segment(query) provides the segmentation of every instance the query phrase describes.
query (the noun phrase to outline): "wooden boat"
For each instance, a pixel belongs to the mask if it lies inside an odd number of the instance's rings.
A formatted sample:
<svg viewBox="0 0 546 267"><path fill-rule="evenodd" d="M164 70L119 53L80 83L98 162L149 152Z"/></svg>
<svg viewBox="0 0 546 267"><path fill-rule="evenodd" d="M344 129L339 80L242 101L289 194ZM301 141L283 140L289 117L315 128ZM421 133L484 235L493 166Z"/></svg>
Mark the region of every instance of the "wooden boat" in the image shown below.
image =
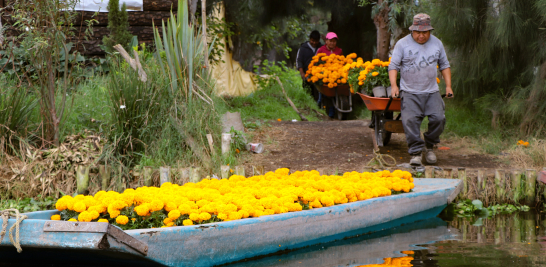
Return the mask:
<svg viewBox="0 0 546 267"><path fill-rule="evenodd" d="M20 244L23 250L19 254L7 236L0 243L0 266L74 265L79 266L121 266L210 266L226 264L252 258L334 241L365 234L372 233L437 216L458 194L462 187L461 181L454 179L415 179L413 192L372 199L310 210L225 222L202 225L153 229L144 229L123 231L116 227L105 223L93 223L54 221L49 220L50 216L57 213L56 210L27 213L28 218L20 223ZM15 223L16 219L8 219L8 229Z"/></svg>

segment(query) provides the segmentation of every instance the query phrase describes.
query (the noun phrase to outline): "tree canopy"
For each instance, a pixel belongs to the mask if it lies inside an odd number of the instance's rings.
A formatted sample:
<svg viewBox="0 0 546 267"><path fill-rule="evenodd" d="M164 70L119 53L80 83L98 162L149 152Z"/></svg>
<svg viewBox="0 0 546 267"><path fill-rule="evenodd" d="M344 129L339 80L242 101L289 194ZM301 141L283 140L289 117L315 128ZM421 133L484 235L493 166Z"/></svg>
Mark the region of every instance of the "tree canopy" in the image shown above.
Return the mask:
<svg viewBox="0 0 546 267"><path fill-rule="evenodd" d="M495 121L498 114L504 123L519 124L523 133L530 134L541 130L546 123L546 111L544 81L546 77L545 54L546 56L545 36L546 0L461 0L457 1L431 0L431 13L435 34L440 38L451 53L450 60L454 69L453 85L457 94L467 102L493 112Z"/></svg>

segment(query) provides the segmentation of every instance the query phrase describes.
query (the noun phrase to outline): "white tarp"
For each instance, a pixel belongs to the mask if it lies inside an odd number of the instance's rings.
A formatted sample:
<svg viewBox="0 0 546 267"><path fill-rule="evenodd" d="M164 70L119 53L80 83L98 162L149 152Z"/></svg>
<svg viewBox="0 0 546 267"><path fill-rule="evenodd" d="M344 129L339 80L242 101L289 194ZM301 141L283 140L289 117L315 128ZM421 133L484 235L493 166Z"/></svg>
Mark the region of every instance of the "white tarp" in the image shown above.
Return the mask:
<svg viewBox="0 0 546 267"><path fill-rule="evenodd" d="M80 11L108 12L107 8L109 0L79 0L75 7L75 10ZM143 11L143 0L119 0L120 9L124 2L126 5L127 11Z"/></svg>

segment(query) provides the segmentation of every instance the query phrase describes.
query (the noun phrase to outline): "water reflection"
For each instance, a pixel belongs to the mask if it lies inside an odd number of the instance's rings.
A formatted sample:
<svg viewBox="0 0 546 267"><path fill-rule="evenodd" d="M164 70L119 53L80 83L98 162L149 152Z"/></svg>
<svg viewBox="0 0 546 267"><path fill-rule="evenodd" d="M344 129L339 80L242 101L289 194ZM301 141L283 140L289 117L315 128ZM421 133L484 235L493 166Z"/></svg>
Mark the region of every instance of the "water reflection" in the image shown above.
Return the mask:
<svg viewBox="0 0 546 267"><path fill-rule="evenodd" d="M236 263L232 266L351 266L356 266L374 264L385 264L384 258L395 258L408 257L401 251L411 251L422 248L417 247L418 244L431 244L437 241L455 240L459 240L461 236L458 230L448 226L448 223L439 218L431 218L426 220L412 223L371 234L363 235L345 240L327 243L306 248L279 255L275 255L252 261Z"/></svg>
<svg viewBox="0 0 546 267"><path fill-rule="evenodd" d="M477 267L504 266L529 267L546 266L546 221L543 214L532 212L523 212L518 214L508 215L499 215L493 218L472 219L462 218L450 218L446 220L435 218L375 233L345 240L306 248L279 255L275 255L252 261L239 263L235 266L364 266L368 267L377 266L385 267L390 266L402 267L411 266L435 267L456 266L468 266Z"/></svg>

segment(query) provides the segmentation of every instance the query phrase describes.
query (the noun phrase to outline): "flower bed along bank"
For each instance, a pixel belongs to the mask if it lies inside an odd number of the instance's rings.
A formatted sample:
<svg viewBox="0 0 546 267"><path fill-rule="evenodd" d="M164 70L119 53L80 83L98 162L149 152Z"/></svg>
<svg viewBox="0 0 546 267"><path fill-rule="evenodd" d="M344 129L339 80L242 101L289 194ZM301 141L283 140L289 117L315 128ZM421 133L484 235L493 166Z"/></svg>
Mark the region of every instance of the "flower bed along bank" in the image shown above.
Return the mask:
<svg viewBox="0 0 546 267"><path fill-rule="evenodd" d="M318 171L297 171L289 175L289 169L283 168L263 175L246 178L236 175L224 180L206 179L196 183L188 183L181 186L167 182L160 187L142 187L135 189L127 189L123 193L99 191L93 196L79 195L75 197L65 196L56 201L56 208L62 213L52 216L51 220L62 220L88 222L108 222L118 226L124 230L188 225L237 220L250 217L256 217L325 207L407 192L414 188L412 173L398 170L393 172L385 171L374 173L365 172L361 173L355 172L345 173L341 176L329 175L320 175Z"/></svg>

